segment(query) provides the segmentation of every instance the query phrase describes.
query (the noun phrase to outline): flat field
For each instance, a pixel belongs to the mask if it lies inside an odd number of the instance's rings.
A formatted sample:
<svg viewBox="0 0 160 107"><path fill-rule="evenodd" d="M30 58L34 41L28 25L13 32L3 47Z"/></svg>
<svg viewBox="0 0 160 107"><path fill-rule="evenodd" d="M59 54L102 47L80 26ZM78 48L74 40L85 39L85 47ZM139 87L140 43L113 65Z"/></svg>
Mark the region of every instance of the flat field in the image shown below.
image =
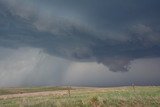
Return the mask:
<svg viewBox="0 0 160 107"><path fill-rule="evenodd" d="M160 107L160 86L135 86L135 90L133 87L120 87L100 88L90 88L86 87L84 88L74 87L70 88L60 87L44 87L24 88L14 88L0 89L0 107Z"/></svg>

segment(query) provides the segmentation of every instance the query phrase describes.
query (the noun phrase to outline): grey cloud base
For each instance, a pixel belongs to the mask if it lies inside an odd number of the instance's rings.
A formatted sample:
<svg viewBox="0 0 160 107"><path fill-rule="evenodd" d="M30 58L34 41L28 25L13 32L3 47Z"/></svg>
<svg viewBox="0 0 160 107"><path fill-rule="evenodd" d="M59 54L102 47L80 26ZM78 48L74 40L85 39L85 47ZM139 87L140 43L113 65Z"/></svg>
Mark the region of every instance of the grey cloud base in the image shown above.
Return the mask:
<svg viewBox="0 0 160 107"><path fill-rule="evenodd" d="M0 0L0 46L8 48L33 47L42 49L45 52L51 55L60 57L76 61L95 61L103 64L110 68L111 71L128 71L129 67L130 61L140 58L147 58L160 57L160 15L158 14L160 9L158 6L160 3L158 0L153 1L149 0L144 1L132 0L125 2L117 2L114 0L112 2L108 0L104 1L104 0L98 2L95 0L91 2L91 0L85 1L76 1L69 0L66 4L66 1L61 0L58 2L53 0L52 2L48 1L37 1L39 0L31 1L27 1L23 2L19 0ZM110 4L111 6L107 5Z"/></svg>

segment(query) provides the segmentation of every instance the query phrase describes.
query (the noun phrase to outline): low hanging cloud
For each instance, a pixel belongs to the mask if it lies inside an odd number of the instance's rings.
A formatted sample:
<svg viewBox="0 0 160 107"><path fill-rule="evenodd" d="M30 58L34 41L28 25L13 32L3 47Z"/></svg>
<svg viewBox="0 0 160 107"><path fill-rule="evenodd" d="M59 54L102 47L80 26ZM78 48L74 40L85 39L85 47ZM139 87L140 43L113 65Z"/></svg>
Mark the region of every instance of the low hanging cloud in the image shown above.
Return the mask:
<svg viewBox="0 0 160 107"><path fill-rule="evenodd" d="M127 85L131 85L131 83L135 83L137 85L156 85L160 84L159 75L160 74L159 69L160 58L154 58L140 59L132 61L131 64L130 72L124 72L126 73L118 72L110 72L110 71L107 66L101 63L93 62L80 62L67 60L63 58L52 56L54 55L49 55L39 48L23 47L16 49L15 49L0 47L1 52L0 53L0 87L16 87L39 86L62 86L66 85L83 86L114 86Z"/></svg>
<svg viewBox="0 0 160 107"><path fill-rule="evenodd" d="M115 0L111 1L107 0L100 2L88 0L76 1L71 0L67 1L62 0L58 1L41 1L36 0L32 1L10 0L0 0L0 46L7 48L17 49L25 47L31 47L41 49L48 54L54 56L63 58L74 61L87 62L93 61L104 64L112 71L128 71L130 62L133 60L141 58L148 58L160 57L160 26L159 21L160 17L159 12L159 7L158 5L160 2L156 0L154 1L146 0L138 1L138 0L123 2L115 2Z"/></svg>

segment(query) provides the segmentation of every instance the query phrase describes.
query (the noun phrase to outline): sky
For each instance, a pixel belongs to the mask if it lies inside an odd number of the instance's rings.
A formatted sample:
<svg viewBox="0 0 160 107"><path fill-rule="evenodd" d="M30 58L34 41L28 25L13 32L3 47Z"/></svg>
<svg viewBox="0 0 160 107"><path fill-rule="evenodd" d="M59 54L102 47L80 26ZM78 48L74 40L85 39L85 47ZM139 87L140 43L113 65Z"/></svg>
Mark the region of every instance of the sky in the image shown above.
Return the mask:
<svg viewBox="0 0 160 107"><path fill-rule="evenodd" d="M133 84L138 85L160 85L160 38L160 0L81 0L0 0L0 87L16 87L39 86L61 86L65 85L82 86L98 86L102 87L109 86L124 86Z"/></svg>

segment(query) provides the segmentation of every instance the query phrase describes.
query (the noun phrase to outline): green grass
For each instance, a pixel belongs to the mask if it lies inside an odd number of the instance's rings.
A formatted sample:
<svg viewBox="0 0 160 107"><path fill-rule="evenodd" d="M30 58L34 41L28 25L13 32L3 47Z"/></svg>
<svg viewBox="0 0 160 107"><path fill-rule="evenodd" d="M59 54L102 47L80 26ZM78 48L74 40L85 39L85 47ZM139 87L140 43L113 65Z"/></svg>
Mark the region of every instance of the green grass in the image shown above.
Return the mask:
<svg viewBox="0 0 160 107"><path fill-rule="evenodd" d="M133 87L119 87L117 88L110 88L100 89L88 88L71 90L71 97L67 96L69 95L55 96L51 95L45 96L27 97L23 97L7 99L1 99L0 102L0 107L160 107L160 87L135 87L135 91L131 88Z"/></svg>

